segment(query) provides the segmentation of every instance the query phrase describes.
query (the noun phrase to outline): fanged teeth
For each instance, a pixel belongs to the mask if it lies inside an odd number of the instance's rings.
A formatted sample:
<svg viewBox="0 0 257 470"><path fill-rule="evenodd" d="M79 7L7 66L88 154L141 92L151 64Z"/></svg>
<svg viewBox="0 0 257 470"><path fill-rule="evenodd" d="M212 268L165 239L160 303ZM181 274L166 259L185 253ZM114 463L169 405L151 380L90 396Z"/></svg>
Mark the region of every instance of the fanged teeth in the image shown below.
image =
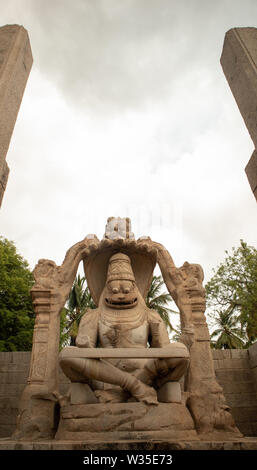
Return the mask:
<svg viewBox="0 0 257 470"><path fill-rule="evenodd" d="M130 301L114 301L106 299L107 303L114 305L129 305L134 303L138 300L136 298Z"/></svg>

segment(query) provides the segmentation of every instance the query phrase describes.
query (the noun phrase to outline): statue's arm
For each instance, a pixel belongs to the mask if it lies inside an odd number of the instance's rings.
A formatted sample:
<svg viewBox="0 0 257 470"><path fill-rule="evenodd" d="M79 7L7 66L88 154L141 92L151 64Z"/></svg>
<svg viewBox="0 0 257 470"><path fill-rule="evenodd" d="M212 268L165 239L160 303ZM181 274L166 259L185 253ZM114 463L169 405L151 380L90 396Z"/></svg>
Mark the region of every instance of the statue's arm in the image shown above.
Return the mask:
<svg viewBox="0 0 257 470"><path fill-rule="evenodd" d="M170 342L167 329L166 326L163 321L160 317L158 313L153 310L149 310L148 314L149 332L150 346L152 347L161 348L169 346Z"/></svg>
<svg viewBox="0 0 257 470"><path fill-rule="evenodd" d="M92 348L97 346L98 332L98 311L95 309L90 310L86 313L85 313L80 322L78 334L76 340L76 346L83 348Z"/></svg>

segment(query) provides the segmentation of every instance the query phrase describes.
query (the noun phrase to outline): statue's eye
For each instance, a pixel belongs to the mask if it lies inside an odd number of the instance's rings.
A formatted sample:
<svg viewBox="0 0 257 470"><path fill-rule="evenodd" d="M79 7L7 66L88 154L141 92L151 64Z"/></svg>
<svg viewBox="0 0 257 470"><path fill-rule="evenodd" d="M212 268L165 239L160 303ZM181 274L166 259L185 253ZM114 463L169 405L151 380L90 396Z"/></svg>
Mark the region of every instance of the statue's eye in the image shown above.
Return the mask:
<svg viewBox="0 0 257 470"><path fill-rule="evenodd" d="M119 292L119 289L117 287L113 287L112 290L113 293L115 294Z"/></svg>
<svg viewBox="0 0 257 470"><path fill-rule="evenodd" d="M124 289L124 293L129 293L130 292L130 288L129 287L125 287Z"/></svg>

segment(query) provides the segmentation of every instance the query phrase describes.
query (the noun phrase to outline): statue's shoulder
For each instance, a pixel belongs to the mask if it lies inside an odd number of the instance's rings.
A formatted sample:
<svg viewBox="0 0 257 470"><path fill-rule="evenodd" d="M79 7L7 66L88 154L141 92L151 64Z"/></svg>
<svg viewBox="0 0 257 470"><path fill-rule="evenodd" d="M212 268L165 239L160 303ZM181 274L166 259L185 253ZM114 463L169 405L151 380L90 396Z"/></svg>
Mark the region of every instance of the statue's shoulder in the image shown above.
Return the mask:
<svg viewBox="0 0 257 470"><path fill-rule="evenodd" d="M148 308L147 311L147 318L149 323L154 323L152 322L157 323L155 322L161 323L162 321L161 317L160 316L155 310L151 309Z"/></svg>

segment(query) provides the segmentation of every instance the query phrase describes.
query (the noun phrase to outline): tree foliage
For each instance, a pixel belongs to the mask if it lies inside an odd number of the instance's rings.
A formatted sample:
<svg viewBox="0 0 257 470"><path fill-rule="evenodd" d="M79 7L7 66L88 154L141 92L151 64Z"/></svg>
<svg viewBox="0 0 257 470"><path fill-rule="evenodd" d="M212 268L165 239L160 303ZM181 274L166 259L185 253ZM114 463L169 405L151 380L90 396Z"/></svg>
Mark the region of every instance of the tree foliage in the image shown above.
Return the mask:
<svg viewBox="0 0 257 470"><path fill-rule="evenodd" d="M14 243L0 236L0 351L26 351L31 349L34 323L34 316L30 290L33 284L33 277L28 265L27 261L22 258L17 252Z"/></svg>
<svg viewBox="0 0 257 470"><path fill-rule="evenodd" d="M178 313L171 310L168 306L173 300L169 293L162 291L164 284L163 278L160 274L159 276L153 276L149 290L146 299L146 303L147 307L156 311L160 316L164 322L167 328L172 332L173 328L170 322L169 313Z"/></svg>
<svg viewBox="0 0 257 470"><path fill-rule="evenodd" d="M214 275L205 287L206 287L208 314L211 321L217 326L216 330L212 333L213 345L218 348L228 348L249 347L257 338L257 250L253 247L248 245L241 239L239 248L232 248L232 255L225 251L226 255L224 262L219 265Z"/></svg>
<svg viewBox="0 0 257 470"><path fill-rule="evenodd" d="M97 308L93 300L89 290L86 284L86 279L78 274L74 282L65 306L61 313L61 332L60 339L61 347L68 344L75 345L76 337L78 333L79 324L83 315L84 315L89 308L92 309Z"/></svg>

